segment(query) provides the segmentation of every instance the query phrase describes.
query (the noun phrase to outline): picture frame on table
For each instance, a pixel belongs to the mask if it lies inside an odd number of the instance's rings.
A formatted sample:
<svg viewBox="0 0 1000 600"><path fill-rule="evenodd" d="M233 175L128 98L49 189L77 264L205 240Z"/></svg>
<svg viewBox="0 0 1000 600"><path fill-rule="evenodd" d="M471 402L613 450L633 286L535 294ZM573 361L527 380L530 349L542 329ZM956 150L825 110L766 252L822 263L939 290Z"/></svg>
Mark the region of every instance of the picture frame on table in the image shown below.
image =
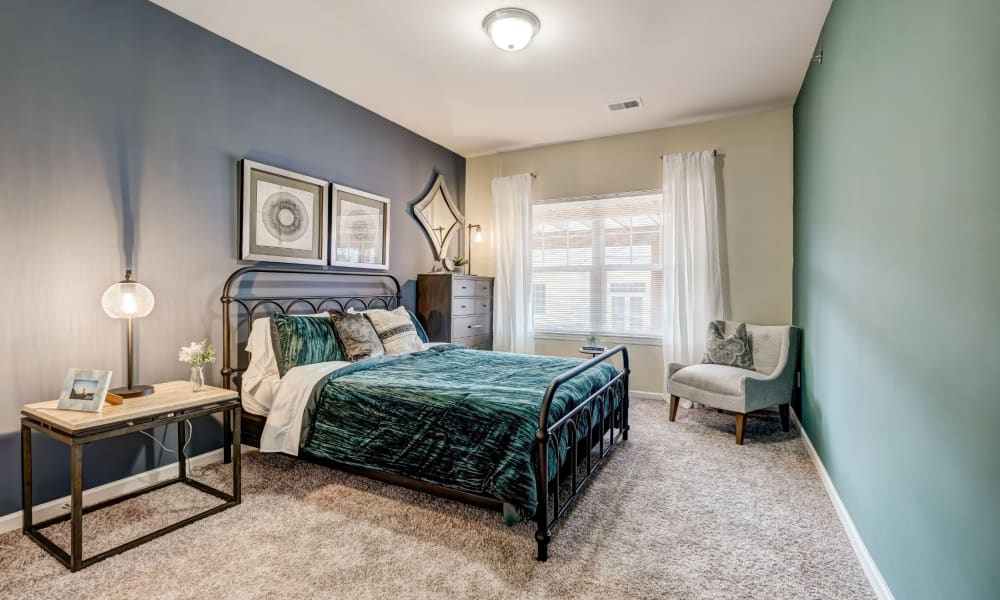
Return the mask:
<svg viewBox="0 0 1000 600"><path fill-rule="evenodd" d="M327 228L330 182L285 169L244 159L240 163L240 246L239 259L244 260L326 266L329 241Z"/></svg>
<svg viewBox="0 0 1000 600"><path fill-rule="evenodd" d="M330 265L335 266L377 270L389 270L390 229L390 199L354 188L332 183L331 234Z"/></svg>
<svg viewBox="0 0 1000 600"><path fill-rule="evenodd" d="M106 370L78 369L70 368L67 373L57 405L57 409L98 412L102 410L110 385L112 372Z"/></svg>

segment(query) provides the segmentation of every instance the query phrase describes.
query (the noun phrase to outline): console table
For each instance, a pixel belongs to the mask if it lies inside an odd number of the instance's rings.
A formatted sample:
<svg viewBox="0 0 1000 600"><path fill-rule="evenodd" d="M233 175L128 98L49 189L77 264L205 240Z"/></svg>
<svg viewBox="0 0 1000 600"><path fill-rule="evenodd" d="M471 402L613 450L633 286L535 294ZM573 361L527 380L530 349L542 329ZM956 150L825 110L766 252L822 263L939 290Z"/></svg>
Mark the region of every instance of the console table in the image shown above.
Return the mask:
<svg viewBox="0 0 1000 600"><path fill-rule="evenodd" d="M56 409L57 400L24 405L21 412L23 532L71 570L76 571L240 503L241 499L240 422L240 402L235 391L207 386L203 392L192 392L190 383L184 380L154 385L155 393L139 398L126 400L122 405L105 405L100 413ZM84 507L83 502L83 450L86 444L177 423L178 461L178 476L129 493ZM216 497L224 502L197 514L85 559L82 554L82 526L84 514L110 506L131 498L180 482L202 492ZM32 478L32 430L67 444L70 448L70 513L37 523L33 523ZM187 458L183 452L187 433L183 421L214 414L223 414L224 443L232 439L232 492L226 492L189 478L187 472ZM66 552L43 534L42 529L67 520L71 521L70 550Z"/></svg>

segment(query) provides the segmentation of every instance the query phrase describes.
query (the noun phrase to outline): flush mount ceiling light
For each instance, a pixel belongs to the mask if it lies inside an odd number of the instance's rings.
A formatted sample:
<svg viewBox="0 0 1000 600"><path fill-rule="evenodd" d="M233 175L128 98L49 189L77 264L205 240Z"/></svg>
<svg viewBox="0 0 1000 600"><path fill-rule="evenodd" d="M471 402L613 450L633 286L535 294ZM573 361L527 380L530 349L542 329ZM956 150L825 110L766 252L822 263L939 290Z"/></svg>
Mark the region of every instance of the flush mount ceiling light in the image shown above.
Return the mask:
<svg viewBox="0 0 1000 600"><path fill-rule="evenodd" d="M506 51L517 51L526 47L537 33L540 27L540 22L536 15L526 10L518 8L504 8L493 11L483 20L483 29L497 47Z"/></svg>

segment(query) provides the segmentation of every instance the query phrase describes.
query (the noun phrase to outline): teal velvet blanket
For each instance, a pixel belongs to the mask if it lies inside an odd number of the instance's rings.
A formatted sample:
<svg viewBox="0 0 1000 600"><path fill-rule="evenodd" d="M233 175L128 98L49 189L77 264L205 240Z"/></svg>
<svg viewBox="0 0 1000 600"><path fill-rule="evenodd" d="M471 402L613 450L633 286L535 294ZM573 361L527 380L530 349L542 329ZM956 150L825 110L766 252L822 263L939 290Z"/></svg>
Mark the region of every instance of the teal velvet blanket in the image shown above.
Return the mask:
<svg viewBox="0 0 1000 600"><path fill-rule="evenodd" d="M304 420L302 452L317 457L394 474L465 492L491 496L504 502L504 515L508 525L533 516L537 503L533 450L543 396L552 379L582 362L574 359L470 350L454 345L442 345L418 353L388 356L363 361L333 372L316 386ZM602 363L561 385L550 407L550 425L618 374L612 365Z"/></svg>

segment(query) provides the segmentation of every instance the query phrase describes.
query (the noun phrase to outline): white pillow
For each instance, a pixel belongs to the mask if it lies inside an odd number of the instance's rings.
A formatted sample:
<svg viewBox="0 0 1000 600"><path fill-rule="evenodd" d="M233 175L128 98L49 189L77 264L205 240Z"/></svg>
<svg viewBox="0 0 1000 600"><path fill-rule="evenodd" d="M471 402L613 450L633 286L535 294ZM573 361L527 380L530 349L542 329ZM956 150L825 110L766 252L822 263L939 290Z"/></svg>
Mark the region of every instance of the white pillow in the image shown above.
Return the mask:
<svg viewBox="0 0 1000 600"><path fill-rule="evenodd" d="M247 343L246 349L250 356L250 362L241 379L241 399L245 410L257 415L266 416L272 407L275 393L280 377L271 339L271 317L263 317L254 320ZM325 312L305 316L320 318L329 318L329 313Z"/></svg>

